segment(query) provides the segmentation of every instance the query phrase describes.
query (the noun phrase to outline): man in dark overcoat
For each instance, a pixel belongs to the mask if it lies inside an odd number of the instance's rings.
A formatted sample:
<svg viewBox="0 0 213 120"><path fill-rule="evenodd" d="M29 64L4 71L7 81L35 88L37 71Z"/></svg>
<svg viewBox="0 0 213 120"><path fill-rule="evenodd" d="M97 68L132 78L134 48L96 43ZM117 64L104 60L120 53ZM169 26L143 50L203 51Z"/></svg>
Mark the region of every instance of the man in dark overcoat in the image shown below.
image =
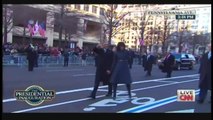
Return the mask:
<svg viewBox="0 0 213 120"><path fill-rule="evenodd" d="M100 45L98 45L92 50L96 53L97 57L97 61L96 72L95 79L94 88L90 96L88 96L94 99L95 99L97 90L100 83L101 82L103 82L103 85L108 85L108 92L106 96L111 96L112 94L112 86L109 79L110 79L111 74L110 72L113 60L113 52L109 49L108 48L108 44L104 43L106 44Z"/></svg>
<svg viewBox="0 0 213 120"><path fill-rule="evenodd" d="M203 103L207 95L208 90L211 90L211 79L212 81L211 76L211 57L212 59L211 54L211 44L209 44L208 47L208 52L203 55L200 62L200 66L199 71L200 75L199 86L200 90L199 95L199 99L196 101L201 104L202 103Z"/></svg>
<svg viewBox="0 0 213 120"><path fill-rule="evenodd" d="M130 48L129 51L129 61L128 59L129 66L130 70L131 69L133 64L135 54L134 51L133 52Z"/></svg>
<svg viewBox="0 0 213 120"><path fill-rule="evenodd" d="M26 50L27 54L28 66L28 71L33 71L34 63L35 65L35 60L36 56L35 55L34 47L31 43L27 48Z"/></svg>
<svg viewBox="0 0 213 120"><path fill-rule="evenodd" d="M147 72L146 76L151 76L152 67L155 62L155 58L149 51L148 53L143 59L144 71L148 71Z"/></svg>
<svg viewBox="0 0 213 120"><path fill-rule="evenodd" d="M64 59L64 67L68 67L69 61L69 50L67 46L66 47L63 53Z"/></svg>
<svg viewBox="0 0 213 120"><path fill-rule="evenodd" d="M175 62L175 59L174 54L173 56L171 52L168 52L168 53L164 59L163 63L164 65L163 69L165 69L163 70L167 73L167 77L171 77L171 74L173 70Z"/></svg>

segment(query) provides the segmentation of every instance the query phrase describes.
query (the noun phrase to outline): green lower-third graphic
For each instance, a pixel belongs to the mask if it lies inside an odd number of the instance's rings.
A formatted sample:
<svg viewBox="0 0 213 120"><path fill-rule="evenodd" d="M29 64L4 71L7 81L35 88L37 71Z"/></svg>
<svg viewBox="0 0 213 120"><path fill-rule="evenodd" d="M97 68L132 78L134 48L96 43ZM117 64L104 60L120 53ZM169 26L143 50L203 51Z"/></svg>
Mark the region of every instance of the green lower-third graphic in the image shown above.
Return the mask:
<svg viewBox="0 0 213 120"><path fill-rule="evenodd" d="M28 104L33 106L37 106L43 103L44 101L48 101L52 100L55 96L55 91L53 90L45 90L41 87L36 85L31 85L33 86L30 86L24 90L16 90L15 92L15 96L16 100L23 101L27 102Z"/></svg>

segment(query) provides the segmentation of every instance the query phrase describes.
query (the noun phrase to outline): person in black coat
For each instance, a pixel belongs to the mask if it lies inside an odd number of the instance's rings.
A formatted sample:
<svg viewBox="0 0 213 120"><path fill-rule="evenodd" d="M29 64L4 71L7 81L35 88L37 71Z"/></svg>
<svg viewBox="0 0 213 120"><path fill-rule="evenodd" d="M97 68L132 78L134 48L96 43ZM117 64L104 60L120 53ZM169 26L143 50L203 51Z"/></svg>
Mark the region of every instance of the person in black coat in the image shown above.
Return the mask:
<svg viewBox="0 0 213 120"><path fill-rule="evenodd" d="M131 85L130 85L132 82L132 78L131 78L129 66L128 67L129 54L127 50L125 50L125 44L123 42L119 42L117 46L117 50L114 54L113 62L112 69L111 67L112 74L110 82L112 83L113 87L113 99L116 99L117 84L126 84L126 85L128 92L129 97L131 98Z"/></svg>
<svg viewBox="0 0 213 120"><path fill-rule="evenodd" d="M207 95L208 90L211 90L211 64L212 57L211 56L211 44L209 44L208 47L209 51L208 49L208 52L203 55L200 62L200 66L199 71L200 75L199 86L200 90L199 95L199 99L196 101L199 103L203 103Z"/></svg>
<svg viewBox="0 0 213 120"><path fill-rule="evenodd" d="M34 67L38 67L38 60L39 56L38 51L38 46L35 46L34 52L35 58L34 62L35 61Z"/></svg>
<svg viewBox="0 0 213 120"><path fill-rule="evenodd" d="M94 99L96 98L96 94L98 87L101 81L103 84L104 85L108 85L108 92L106 96L111 96L112 94L112 86L109 81L111 74L110 75L110 70L112 65L113 57L113 53L112 51L108 49L108 44L103 44L105 45L96 45L98 46L93 49L93 50L96 54L97 56L97 60L96 73L94 87L92 92L90 96L88 96Z"/></svg>
<svg viewBox="0 0 213 120"><path fill-rule="evenodd" d="M28 67L28 71L33 71L33 68L35 64L35 57L36 59L35 54L34 48L32 44L31 44L27 47L26 51L27 53Z"/></svg>
<svg viewBox="0 0 213 120"><path fill-rule="evenodd" d="M69 52L68 48L65 48L64 52L63 50L64 62L64 67L68 67L69 61Z"/></svg>
<svg viewBox="0 0 213 120"><path fill-rule="evenodd" d="M131 70L133 62L135 54L133 53L135 52L130 49L129 52L129 67Z"/></svg>
<svg viewBox="0 0 213 120"><path fill-rule="evenodd" d="M144 62L147 57L147 53L145 52L142 56L142 66L144 69L145 72L145 62Z"/></svg>
<svg viewBox="0 0 213 120"><path fill-rule="evenodd" d="M143 57L143 63L144 71L148 71L147 72L146 76L151 76L152 66L155 62L155 58L149 51L148 54Z"/></svg>
<svg viewBox="0 0 213 120"><path fill-rule="evenodd" d="M164 70L167 74L167 77L171 77L171 73L172 73L175 62L175 59L174 54L173 56L171 52L169 52L166 56L163 62L164 67L163 65L163 72Z"/></svg>

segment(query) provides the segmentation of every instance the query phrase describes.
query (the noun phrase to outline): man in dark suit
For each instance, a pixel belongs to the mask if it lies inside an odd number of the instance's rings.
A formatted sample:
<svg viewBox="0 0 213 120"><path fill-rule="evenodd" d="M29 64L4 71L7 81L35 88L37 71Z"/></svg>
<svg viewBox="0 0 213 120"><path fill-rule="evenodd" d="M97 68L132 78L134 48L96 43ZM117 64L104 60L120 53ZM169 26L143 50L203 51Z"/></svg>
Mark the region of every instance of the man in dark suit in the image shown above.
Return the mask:
<svg viewBox="0 0 213 120"><path fill-rule="evenodd" d="M155 57L149 52L148 53L145 57L144 55L143 59L144 71L148 71L147 72L146 76L151 76L152 66L153 65L155 61Z"/></svg>
<svg viewBox="0 0 213 120"><path fill-rule="evenodd" d="M168 52L168 53L165 58L163 62L164 66L163 68L166 73L167 73L167 77L171 77L171 74L175 63L175 59L174 54L173 56L171 52Z"/></svg>
<svg viewBox="0 0 213 120"><path fill-rule="evenodd" d="M135 56L134 51L133 52L130 48L129 50L129 62L128 60L129 64L129 68L131 69L133 64L134 56Z"/></svg>
<svg viewBox="0 0 213 120"><path fill-rule="evenodd" d="M69 50L67 46L66 47L63 53L64 59L64 67L68 67L69 61Z"/></svg>
<svg viewBox="0 0 213 120"><path fill-rule="evenodd" d="M35 61L34 67L38 67L38 60L39 56L38 51L38 46L35 46L34 52L35 58L34 63Z"/></svg>
<svg viewBox="0 0 213 120"><path fill-rule="evenodd" d="M110 70L112 65L113 59L113 53L112 51L108 49L108 44L104 44L102 45L96 45L98 46L93 49L93 50L97 55L97 59L96 74L95 79L94 88L90 96L88 96L94 99L96 98L96 94L98 87L101 81L102 83L103 81L103 85L108 85L108 92L106 96L111 96L112 94L112 85L111 85L109 80L111 75Z"/></svg>
<svg viewBox="0 0 213 120"><path fill-rule="evenodd" d="M208 52L203 55L200 62L200 66L199 71L200 75L199 86L200 90L199 95L199 99L196 101L201 104L202 103L203 103L207 95L208 90L211 90L211 44L209 44L208 47Z"/></svg>
<svg viewBox="0 0 213 120"><path fill-rule="evenodd" d="M145 72L145 62L144 62L147 57L147 53L145 52L142 56L142 66L144 69Z"/></svg>
<svg viewBox="0 0 213 120"><path fill-rule="evenodd" d="M26 50L27 54L28 66L28 71L33 71L33 68L35 64L35 60L36 56L35 55L34 47L31 43L27 48Z"/></svg>

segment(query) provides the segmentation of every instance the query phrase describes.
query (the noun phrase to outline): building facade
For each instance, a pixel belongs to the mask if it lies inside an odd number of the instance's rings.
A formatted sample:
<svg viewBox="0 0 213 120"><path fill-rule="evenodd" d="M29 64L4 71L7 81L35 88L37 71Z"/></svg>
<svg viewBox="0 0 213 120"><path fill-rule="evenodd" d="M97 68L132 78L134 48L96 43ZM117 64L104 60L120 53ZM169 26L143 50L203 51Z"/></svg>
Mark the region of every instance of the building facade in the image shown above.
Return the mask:
<svg viewBox="0 0 213 120"><path fill-rule="evenodd" d="M57 46L59 42L59 37L60 25L63 25L62 37L61 44L64 45L69 45L72 47L78 46L81 48L84 46L89 46L91 47L99 43L103 38L103 30L106 25L105 21L103 19L104 12L107 11L108 7L107 5L83 4L74 4L64 5L63 14L61 18L61 5L48 4L44 5L36 4L33 5L26 4L22 5L9 5L11 9L7 11L9 15L13 15L11 24L9 26L13 25L13 27L9 33L7 33L7 42L14 43L12 42L22 43L31 39L37 41L41 43L45 43L49 46ZM40 26L40 23L44 23L45 27L45 36L41 36L38 32L31 36L29 30L29 26L28 28L29 20L34 26L37 22ZM70 33L72 35L67 35L66 33Z"/></svg>

